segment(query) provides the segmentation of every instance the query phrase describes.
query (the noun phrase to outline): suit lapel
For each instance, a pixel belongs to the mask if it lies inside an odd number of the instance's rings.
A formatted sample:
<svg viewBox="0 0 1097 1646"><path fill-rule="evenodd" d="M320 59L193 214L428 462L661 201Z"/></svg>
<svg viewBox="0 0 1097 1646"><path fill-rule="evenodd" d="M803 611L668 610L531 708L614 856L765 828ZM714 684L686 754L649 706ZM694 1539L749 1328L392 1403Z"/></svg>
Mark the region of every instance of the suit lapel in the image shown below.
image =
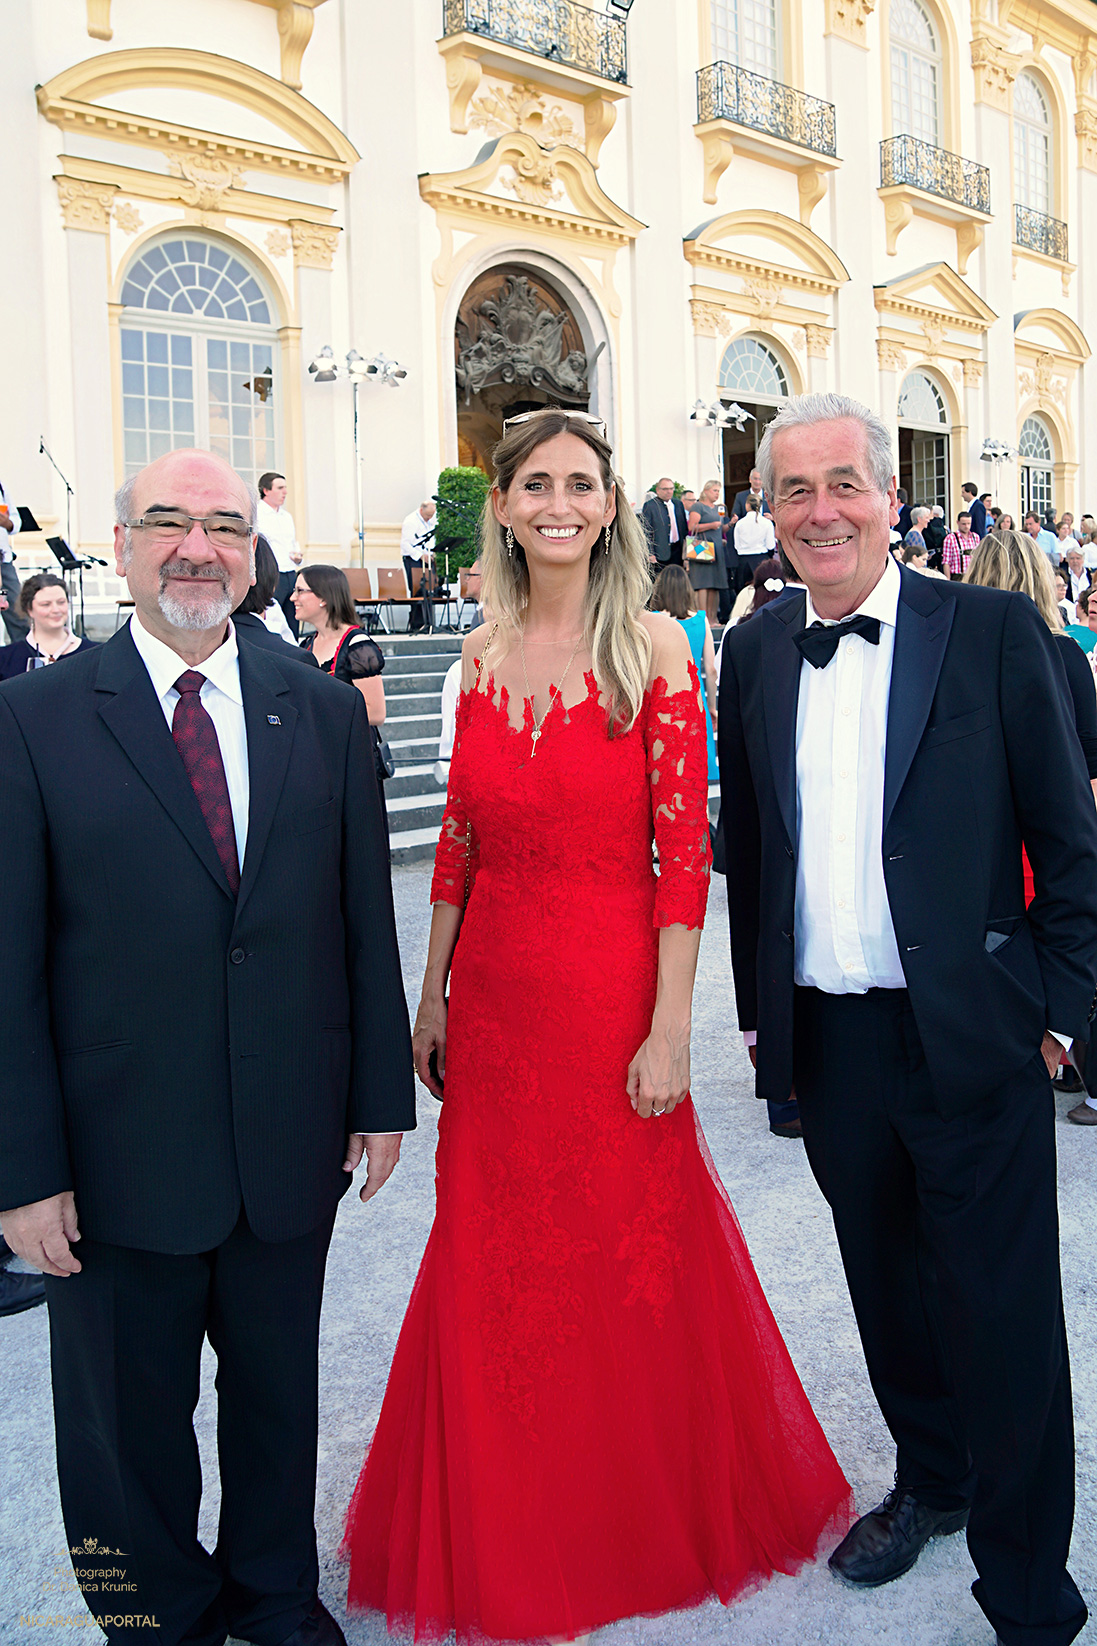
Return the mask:
<svg viewBox="0 0 1097 1646"><path fill-rule="evenodd" d="M757 620L761 623L763 703L767 740L778 802L790 844L796 844L796 724L802 657L792 637L804 627L805 596L788 596L766 606Z"/></svg>
<svg viewBox="0 0 1097 1646"><path fill-rule="evenodd" d="M935 589L931 580L903 569L897 616L887 720L883 822L886 828L928 720L955 611L955 600L943 598Z"/></svg>
<svg viewBox="0 0 1097 1646"><path fill-rule="evenodd" d="M227 897L232 895L214 844L147 671L134 645L127 627L103 647L94 689L101 695L98 713L139 774Z"/></svg>
<svg viewBox="0 0 1097 1646"><path fill-rule="evenodd" d="M274 658L267 651L243 641L239 646L240 674L247 737L250 797L247 841L238 897L238 908L242 908L254 885L286 775L298 714L288 699L290 686Z"/></svg>

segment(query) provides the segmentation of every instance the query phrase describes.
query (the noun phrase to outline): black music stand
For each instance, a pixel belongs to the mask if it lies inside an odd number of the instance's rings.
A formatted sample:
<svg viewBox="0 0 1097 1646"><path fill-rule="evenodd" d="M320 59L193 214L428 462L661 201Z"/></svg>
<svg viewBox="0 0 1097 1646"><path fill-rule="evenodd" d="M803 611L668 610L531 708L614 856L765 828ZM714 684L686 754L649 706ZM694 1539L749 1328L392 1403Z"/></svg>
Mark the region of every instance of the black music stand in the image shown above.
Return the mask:
<svg viewBox="0 0 1097 1646"><path fill-rule="evenodd" d="M69 545L63 538L54 536L46 540L66 578L70 580L75 572L78 581L79 601L79 616L78 625L73 625L82 638L85 632L83 576L85 562L74 554Z"/></svg>

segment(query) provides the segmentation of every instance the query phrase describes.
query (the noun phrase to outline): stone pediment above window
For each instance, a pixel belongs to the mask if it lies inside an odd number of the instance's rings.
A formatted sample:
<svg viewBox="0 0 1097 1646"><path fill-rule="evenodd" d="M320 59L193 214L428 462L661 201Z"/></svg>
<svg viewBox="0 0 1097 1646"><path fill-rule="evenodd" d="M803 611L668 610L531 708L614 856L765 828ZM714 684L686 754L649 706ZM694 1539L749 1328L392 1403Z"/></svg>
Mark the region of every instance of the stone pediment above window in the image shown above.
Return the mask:
<svg viewBox="0 0 1097 1646"><path fill-rule="evenodd" d="M510 132L488 144L474 165L458 172L427 174L420 178L420 195L438 211L484 228L487 223L540 229L597 247L617 247L634 239L646 225L623 210L600 188L594 166L584 153L564 143L548 148L526 133Z"/></svg>
<svg viewBox="0 0 1097 1646"><path fill-rule="evenodd" d="M964 381L976 382L982 370L983 336L998 317L995 312L948 264L941 262L923 267L874 289L874 304L878 313L877 348L881 369L903 373L911 363L948 361L963 374Z"/></svg>
<svg viewBox="0 0 1097 1646"><path fill-rule="evenodd" d="M254 0L276 12L280 49L282 82L298 91L301 86L301 66L304 53L312 34L315 9L326 0ZM111 0L87 0L87 32L93 38L109 41L113 36L111 21Z"/></svg>
<svg viewBox="0 0 1097 1646"><path fill-rule="evenodd" d="M452 131L465 135L476 122L469 116L487 75L551 99L560 95L581 105L582 147L594 166L598 164L601 147L615 123L617 102L628 96L625 22L575 0L557 0L550 20L539 0L445 0L443 37L437 43L445 64Z"/></svg>

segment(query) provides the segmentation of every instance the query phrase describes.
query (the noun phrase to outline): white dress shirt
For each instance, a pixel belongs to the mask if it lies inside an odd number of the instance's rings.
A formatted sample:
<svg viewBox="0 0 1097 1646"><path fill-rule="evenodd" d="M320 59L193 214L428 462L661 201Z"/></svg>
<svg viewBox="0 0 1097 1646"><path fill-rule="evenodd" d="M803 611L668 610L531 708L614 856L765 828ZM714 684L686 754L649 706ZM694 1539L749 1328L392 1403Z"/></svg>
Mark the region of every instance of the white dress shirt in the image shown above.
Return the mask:
<svg viewBox="0 0 1097 1646"><path fill-rule="evenodd" d="M772 556L776 551L775 529L771 517L750 511L734 527L734 548L739 555L752 556Z"/></svg>
<svg viewBox="0 0 1097 1646"><path fill-rule="evenodd" d="M669 517L669 540L671 544L679 542L679 535L677 523L677 514L674 499L665 502Z"/></svg>
<svg viewBox="0 0 1097 1646"><path fill-rule="evenodd" d="M13 529L10 533L0 526L0 562L14 561L15 553L12 544L14 538L23 527L18 507L11 503L2 484L0 484L0 503L8 508L10 517L13 522Z"/></svg>
<svg viewBox="0 0 1097 1646"><path fill-rule="evenodd" d="M421 562L424 550L432 550L437 516L432 516L430 520L424 519L418 508L406 515L401 528L401 557L406 556L417 562Z"/></svg>
<svg viewBox="0 0 1097 1646"><path fill-rule="evenodd" d="M293 553L299 551L293 518L284 504L280 509L273 509L263 498L259 500L256 529L266 537L274 553L280 573L293 572L297 570L299 562L294 560Z"/></svg>
<svg viewBox="0 0 1097 1646"><path fill-rule="evenodd" d="M197 668L206 678L199 697L213 722L221 751L233 819L239 865L242 871L248 829L250 792L247 737L239 673L239 659L235 627L229 621L225 642ZM177 653L143 628L135 612L129 621L132 640L148 672L170 732L176 703L181 698L173 683L190 667Z"/></svg>
<svg viewBox="0 0 1097 1646"><path fill-rule="evenodd" d="M880 620L880 642L874 646L858 634L843 637L830 664L822 670L802 661L796 731L797 828L798 838L794 943L794 981L832 994L865 993L872 988L906 988L887 896L882 863L883 796L887 715L900 584L899 570L890 554L878 583L857 611ZM809 592L806 596L805 626L817 620Z"/></svg>

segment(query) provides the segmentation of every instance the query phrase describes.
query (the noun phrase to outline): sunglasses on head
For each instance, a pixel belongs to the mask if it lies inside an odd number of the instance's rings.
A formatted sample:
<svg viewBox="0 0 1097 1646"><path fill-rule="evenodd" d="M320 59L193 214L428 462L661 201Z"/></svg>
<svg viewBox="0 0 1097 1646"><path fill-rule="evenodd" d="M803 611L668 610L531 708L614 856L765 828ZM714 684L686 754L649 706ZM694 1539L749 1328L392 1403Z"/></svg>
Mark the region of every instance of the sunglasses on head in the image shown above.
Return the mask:
<svg viewBox="0 0 1097 1646"><path fill-rule="evenodd" d="M567 417L582 421L600 429L603 438L607 438L606 425L604 419L585 411L572 410L556 407L544 407L533 411L529 411L504 420L502 426L502 432L505 437L509 428L519 425L550 412L559 412Z"/></svg>

